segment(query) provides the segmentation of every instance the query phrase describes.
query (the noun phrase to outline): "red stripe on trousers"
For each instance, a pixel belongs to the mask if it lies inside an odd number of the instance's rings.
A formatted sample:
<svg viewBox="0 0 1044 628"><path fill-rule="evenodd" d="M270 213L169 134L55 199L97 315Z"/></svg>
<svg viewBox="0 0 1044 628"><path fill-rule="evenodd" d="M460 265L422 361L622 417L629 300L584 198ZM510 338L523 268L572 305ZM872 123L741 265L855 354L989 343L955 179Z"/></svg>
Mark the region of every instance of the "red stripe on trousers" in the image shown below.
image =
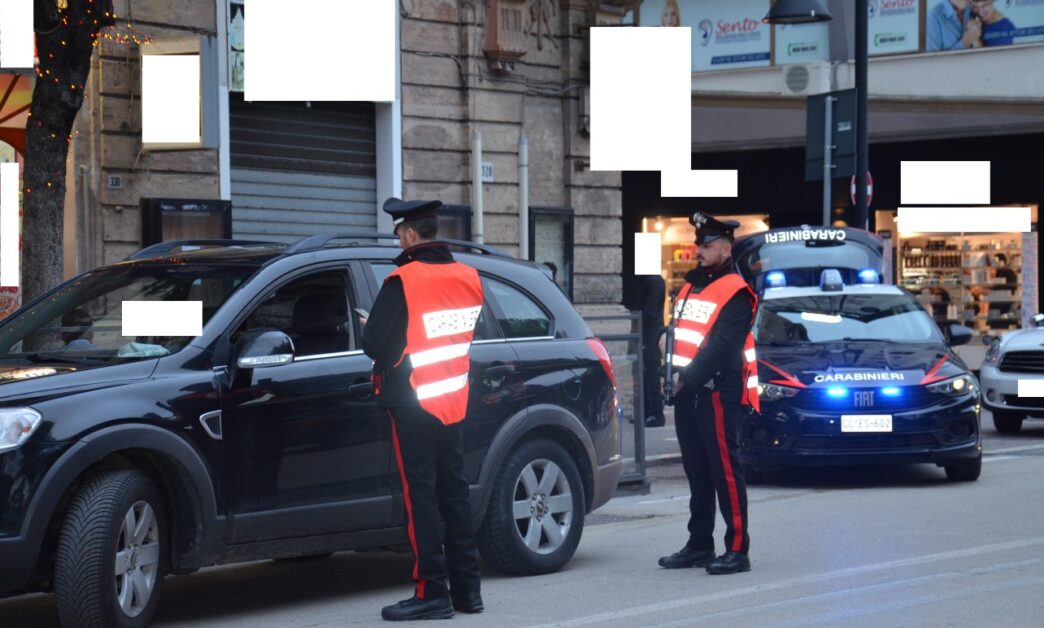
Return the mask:
<svg viewBox="0 0 1044 628"><path fill-rule="evenodd" d="M423 600L427 582L419 578L419 553L415 535L414 520L409 489L394 418L389 411L392 427L392 438L398 467L400 474L403 492L403 496L408 520L407 528L409 540L415 556L415 562L412 574L412 578L417 581L416 596Z"/></svg>
<svg viewBox="0 0 1044 628"><path fill-rule="evenodd" d="M729 495L734 529L735 532L731 551L740 552L742 548L744 533L742 519L740 511L740 503L735 479L725 437L724 412L721 404L720 392L715 391L712 395L712 402L715 419L716 434L719 450Z"/></svg>

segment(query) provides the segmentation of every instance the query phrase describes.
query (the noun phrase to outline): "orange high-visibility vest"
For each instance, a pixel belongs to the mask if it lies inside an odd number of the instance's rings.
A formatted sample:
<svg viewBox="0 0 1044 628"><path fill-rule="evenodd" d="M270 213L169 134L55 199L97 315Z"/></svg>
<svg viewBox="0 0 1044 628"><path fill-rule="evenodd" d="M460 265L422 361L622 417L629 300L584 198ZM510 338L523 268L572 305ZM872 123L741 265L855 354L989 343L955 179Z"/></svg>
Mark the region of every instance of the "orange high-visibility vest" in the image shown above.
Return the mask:
<svg viewBox="0 0 1044 628"><path fill-rule="evenodd" d="M674 352L667 357L675 368L682 369L688 366L697 355L701 346L713 327L721 310L728 301L740 291L745 289L750 293L756 309L756 296L747 284L738 274L730 273L715 280L698 293L694 291L692 284L686 283L677 299L674 312ZM743 349L743 367L742 378L745 383L741 403L760 411L755 345L753 334L748 332Z"/></svg>
<svg viewBox="0 0 1044 628"><path fill-rule="evenodd" d="M421 407L447 425L459 422L465 417L468 399L469 350L483 303L482 285L477 270L458 262L439 264L411 262L395 269L388 277L399 277L403 284L408 316L406 346L394 368L398 367L408 360L412 370L409 381Z"/></svg>

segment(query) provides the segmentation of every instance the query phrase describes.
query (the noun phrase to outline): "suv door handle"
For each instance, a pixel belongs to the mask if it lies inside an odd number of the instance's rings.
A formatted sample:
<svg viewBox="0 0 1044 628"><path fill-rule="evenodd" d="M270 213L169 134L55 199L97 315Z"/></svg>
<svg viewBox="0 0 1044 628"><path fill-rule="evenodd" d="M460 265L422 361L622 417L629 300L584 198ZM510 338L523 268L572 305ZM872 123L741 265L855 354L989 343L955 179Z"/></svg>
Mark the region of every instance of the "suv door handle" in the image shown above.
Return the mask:
<svg viewBox="0 0 1044 628"><path fill-rule="evenodd" d="M492 379L498 379L514 373L516 369L515 365L511 364L501 364L503 365L492 366L484 371L485 376Z"/></svg>
<svg viewBox="0 0 1044 628"><path fill-rule="evenodd" d="M370 381L363 381L352 384L348 388L349 395L359 397L365 397L373 394L374 390L373 383Z"/></svg>

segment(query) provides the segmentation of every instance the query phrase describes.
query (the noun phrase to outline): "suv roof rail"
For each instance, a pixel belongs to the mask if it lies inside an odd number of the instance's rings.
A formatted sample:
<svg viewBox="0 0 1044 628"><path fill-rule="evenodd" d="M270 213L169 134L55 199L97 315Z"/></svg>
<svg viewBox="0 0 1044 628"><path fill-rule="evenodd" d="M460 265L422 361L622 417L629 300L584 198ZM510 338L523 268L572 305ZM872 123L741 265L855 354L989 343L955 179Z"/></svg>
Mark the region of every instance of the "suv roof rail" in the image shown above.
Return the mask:
<svg viewBox="0 0 1044 628"><path fill-rule="evenodd" d="M387 239L398 240L398 236L391 234L383 234L376 231L366 231L360 230L356 231L321 234L306 237L288 246L284 253L286 255L313 250L321 248L329 242L338 239L358 239L360 238L377 240L382 239Z"/></svg>
<svg viewBox="0 0 1044 628"><path fill-rule="evenodd" d="M124 261L146 258L167 253L179 247L192 246L270 246L277 245L281 243L270 241L240 240L227 239L204 239L200 240L175 240L162 242L148 246L125 258Z"/></svg>
<svg viewBox="0 0 1044 628"><path fill-rule="evenodd" d="M284 251L284 255L289 255L301 252L315 250L321 248L331 241L339 239L371 239L378 240L385 239L398 240L398 236L391 234L385 234L374 231L352 231L317 235L306 237L292 244ZM451 239L437 239L438 242L480 252L487 255L502 257L511 257L508 253L495 248L467 241Z"/></svg>

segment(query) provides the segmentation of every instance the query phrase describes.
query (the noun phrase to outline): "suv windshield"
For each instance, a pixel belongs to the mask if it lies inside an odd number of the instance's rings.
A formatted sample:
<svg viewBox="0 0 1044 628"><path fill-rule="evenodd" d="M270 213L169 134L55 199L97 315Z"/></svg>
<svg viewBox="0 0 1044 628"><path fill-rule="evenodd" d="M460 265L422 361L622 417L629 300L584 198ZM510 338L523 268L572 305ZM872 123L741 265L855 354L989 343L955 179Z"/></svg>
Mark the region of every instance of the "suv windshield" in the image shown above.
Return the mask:
<svg viewBox="0 0 1044 628"><path fill-rule="evenodd" d="M122 335L122 302L135 300L156 301L201 301L204 326L218 308L256 269L250 267L193 265L189 266L150 266L118 267L89 272L64 286L47 299L18 312L0 324L0 358L20 358L35 362L53 361L79 363L113 362L163 356L179 351L191 341L192 337L174 336L127 337Z"/></svg>
<svg viewBox="0 0 1044 628"><path fill-rule="evenodd" d="M913 343L944 343L943 338L937 326L916 300L907 295L857 294L853 295L836 294L772 299L760 302L755 323L755 338L758 343L773 344L859 340L870 340Z"/></svg>

